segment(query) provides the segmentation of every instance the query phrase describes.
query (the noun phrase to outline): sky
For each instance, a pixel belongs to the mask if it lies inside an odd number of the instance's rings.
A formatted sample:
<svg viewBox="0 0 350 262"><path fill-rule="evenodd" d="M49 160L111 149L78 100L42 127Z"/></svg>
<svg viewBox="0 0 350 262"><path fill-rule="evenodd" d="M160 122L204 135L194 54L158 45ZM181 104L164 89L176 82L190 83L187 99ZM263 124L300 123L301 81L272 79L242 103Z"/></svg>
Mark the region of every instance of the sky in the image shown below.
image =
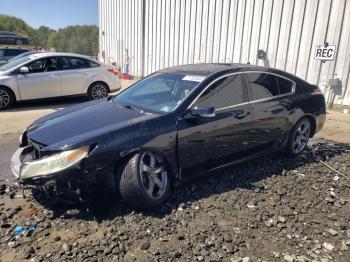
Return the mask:
<svg viewBox="0 0 350 262"><path fill-rule="evenodd" d="M98 0L0 0L0 14L4 14L14 16L23 19L26 23L35 28L37 28L44 25L56 30L69 25L78 25L89 24L98 25Z"/></svg>

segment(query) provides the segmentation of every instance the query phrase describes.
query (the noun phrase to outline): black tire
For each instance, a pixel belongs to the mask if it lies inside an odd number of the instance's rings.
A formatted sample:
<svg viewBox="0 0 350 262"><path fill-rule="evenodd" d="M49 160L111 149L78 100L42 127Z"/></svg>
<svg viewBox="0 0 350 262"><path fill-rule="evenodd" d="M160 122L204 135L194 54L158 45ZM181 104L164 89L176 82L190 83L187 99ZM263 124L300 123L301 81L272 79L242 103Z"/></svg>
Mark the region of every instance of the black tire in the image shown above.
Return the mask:
<svg viewBox="0 0 350 262"><path fill-rule="evenodd" d="M15 101L15 97L14 95L8 88L0 87L0 110L3 110L12 107Z"/></svg>
<svg viewBox="0 0 350 262"><path fill-rule="evenodd" d="M21 39L17 39L16 41L16 45L23 45L23 41Z"/></svg>
<svg viewBox="0 0 350 262"><path fill-rule="evenodd" d="M101 82L93 82L95 83L91 84L88 90L88 93L87 93L90 99L93 100L101 99L107 97L108 97L109 91L109 89L107 85Z"/></svg>
<svg viewBox="0 0 350 262"><path fill-rule="evenodd" d="M287 153L291 156L295 156L301 153L307 146L308 141L311 135L312 125L311 126L311 121L307 118L301 118L293 128L289 136L289 137L287 145ZM301 131L301 130L306 130L302 132ZM299 142L300 140L300 144L299 146Z"/></svg>
<svg viewBox="0 0 350 262"><path fill-rule="evenodd" d="M120 195L124 202L128 205L135 208L142 209L146 209L158 206L162 204L169 196L171 192L172 186L172 181L170 172L168 167L165 168L167 175L167 181L168 181L164 187L164 191L160 197L156 199L150 197L145 188L142 176L141 167L141 160L147 152L142 152L136 154L130 158L124 161L124 163L120 165L117 172L118 178L118 187Z"/></svg>

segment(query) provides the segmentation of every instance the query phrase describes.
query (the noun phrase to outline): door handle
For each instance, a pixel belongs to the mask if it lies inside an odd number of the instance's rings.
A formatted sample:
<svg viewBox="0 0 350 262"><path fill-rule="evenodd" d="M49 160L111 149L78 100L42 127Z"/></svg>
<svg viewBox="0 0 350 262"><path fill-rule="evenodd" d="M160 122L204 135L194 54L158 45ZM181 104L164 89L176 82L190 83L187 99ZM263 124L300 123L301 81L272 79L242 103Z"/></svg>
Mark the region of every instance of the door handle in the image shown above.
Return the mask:
<svg viewBox="0 0 350 262"><path fill-rule="evenodd" d="M56 76L54 75L49 75L48 78L54 78Z"/></svg>
<svg viewBox="0 0 350 262"><path fill-rule="evenodd" d="M242 111L244 112L235 112L234 117L235 118L240 120L245 118L246 117L250 115L250 112L246 112Z"/></svg>

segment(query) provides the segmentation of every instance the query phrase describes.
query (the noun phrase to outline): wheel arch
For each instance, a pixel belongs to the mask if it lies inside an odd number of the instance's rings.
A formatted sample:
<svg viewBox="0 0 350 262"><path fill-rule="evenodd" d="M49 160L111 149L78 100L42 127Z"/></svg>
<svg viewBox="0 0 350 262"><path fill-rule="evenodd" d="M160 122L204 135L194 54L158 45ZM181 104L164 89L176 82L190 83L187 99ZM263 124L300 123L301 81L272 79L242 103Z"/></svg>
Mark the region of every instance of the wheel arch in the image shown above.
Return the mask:
<svg viewBox="0 0 350 262"><path fill-rule="evenodd" d="M104 81L100 80L94 80L89 86L87 90L87 92L88 94L90 90L93 85L97 83L101 83L105 85L108 89L108 93L110 93L110 88L108 84Z"/></svg>
<svg viewBox="0 0 350 262"><path fill-rule="evenodd" d="M120 157L117 161L115 167L116 165L116 168L124 162L126 161L133 156L138 153L141 153L146 151L150 151L155 153L163 158L170 170L170 175L177 180L179 179L178 172L178 168L176 163L175 163L168 157L164 153L159 150L152 148L135 148L122 153L121 153Z"/></svg>
<svg viewBox="0 0 350 262"><path fill-rule="evenodd" d="M6 89L10 92L11 92L15 100L14 102L18 101L19 99L17 97L16 91L15 93L11 88L7 87L9 86L0 85L0 87Z"/></svg>
<svg viewBox="0 0 350 262"><path fill-rule="evenodd" d="M313 137L315 135L316 127L316 120L314 116L310 114L307 114L299 118L296 122L294 126L303 119L308 119L310 121L311 125L311 132L310 137Z"/></svg>

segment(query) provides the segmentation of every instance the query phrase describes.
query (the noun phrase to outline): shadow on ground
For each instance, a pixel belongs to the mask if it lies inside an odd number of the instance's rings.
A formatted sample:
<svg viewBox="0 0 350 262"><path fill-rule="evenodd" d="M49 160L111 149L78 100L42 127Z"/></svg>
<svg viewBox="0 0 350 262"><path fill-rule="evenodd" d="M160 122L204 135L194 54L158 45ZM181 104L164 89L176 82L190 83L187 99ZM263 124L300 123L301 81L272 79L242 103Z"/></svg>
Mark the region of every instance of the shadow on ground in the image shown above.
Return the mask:
<svg viewBox="0 0 350 262"><path fill-rule="evenodd" d="M58 110L69 105L86 102L90 99L86 96L73 96L75 97L58 98L54 98L38 100L26 101L17 102L13 107L4 111L5 112L12 112L27 111L38 110L47 109Z"/></svg>
<svg viewBox="0 0 350 262"><path fill-rule="evenodd" d="M256 183L272 176L278 176L290 171L294 171L303 166L332 158L336 156L350 151L350 145L335 143L327 141L323 141L315 143L311 142L309 148L297 157L290 157L278 152L262 158L231 166L188 181L177 186L169 200L160 207L150 210L136 211L142 213L143 215L161 218L174 211L182 203L188 204L197 200L241 188L250 190L254 190L258 188L263 191L264 189L255 184ZM134 211L119 199L111 197L102 199L95 195L93 197L94 201L70 205L51 205L44 201L41 193L33 192L33 195L37 201L53 211L55 217L63 217L67 219L73 218L87 220L95 220L100 221L108 219L112 219L117 216L121 216Z"/></svg>

